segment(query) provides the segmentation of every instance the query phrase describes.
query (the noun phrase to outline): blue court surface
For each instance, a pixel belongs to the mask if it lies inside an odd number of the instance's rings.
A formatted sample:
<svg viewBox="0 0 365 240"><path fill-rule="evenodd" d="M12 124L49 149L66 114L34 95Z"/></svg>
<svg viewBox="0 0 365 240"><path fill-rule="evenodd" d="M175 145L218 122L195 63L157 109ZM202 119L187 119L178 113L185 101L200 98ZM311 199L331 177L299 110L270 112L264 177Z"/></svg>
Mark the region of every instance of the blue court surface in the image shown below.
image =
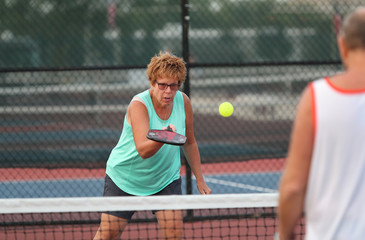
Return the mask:
<svg viewBox="0 0 365 240"><path fill-rule="evenodd" d="M45 180L13 181L6 181L0 182L0 198L37 198L60 197L85 197L102 196L103 192L104 178L85 178L83 179ZM281 172L265 172L263 173L215 174L209 174L204 176L206 182L213 192L213 194L256 193L270 193L277 192L278 184L281 176ZM182 177L182 184L183 194L186 194L186 182L185 177ZM193 180L193 194L199 194L196 188L195 180Z"/></svg>

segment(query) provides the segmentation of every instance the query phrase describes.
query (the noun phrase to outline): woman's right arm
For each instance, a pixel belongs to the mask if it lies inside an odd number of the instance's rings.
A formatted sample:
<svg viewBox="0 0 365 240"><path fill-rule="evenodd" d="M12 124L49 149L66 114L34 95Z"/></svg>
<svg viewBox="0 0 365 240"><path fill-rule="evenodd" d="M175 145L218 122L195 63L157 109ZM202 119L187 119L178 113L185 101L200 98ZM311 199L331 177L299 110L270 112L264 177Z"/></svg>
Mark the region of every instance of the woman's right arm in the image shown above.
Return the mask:
<svg viewBox="0 0 365 240"><path fill-rule="evenodd" d="M132 101L128 108L127 115L127 119L128 123L132 126L133 135L137 151L143 159L149 158L155 154L163 145L163 143L156 142L148 139L146 136L148 132L150 127L149 122L148 112L146 106L142 102L138 101Z"/></svg>

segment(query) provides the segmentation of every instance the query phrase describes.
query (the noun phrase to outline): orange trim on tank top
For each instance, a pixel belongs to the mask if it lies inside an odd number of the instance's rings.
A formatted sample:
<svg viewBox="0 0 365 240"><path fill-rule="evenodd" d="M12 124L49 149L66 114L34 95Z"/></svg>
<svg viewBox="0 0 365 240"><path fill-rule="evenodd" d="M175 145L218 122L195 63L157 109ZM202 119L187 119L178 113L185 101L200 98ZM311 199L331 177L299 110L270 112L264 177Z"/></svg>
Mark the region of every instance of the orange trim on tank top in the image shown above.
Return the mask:
<svg viewBox="0 0 365 240"><path fill-rule="evenodd" d="M347 94L352 94L365 93L365 89L355 89L351 90L347 89L343 89L336 86L331 82L329 77L324 77L324 78L329 85L335 90L342 93Z"/></svg>

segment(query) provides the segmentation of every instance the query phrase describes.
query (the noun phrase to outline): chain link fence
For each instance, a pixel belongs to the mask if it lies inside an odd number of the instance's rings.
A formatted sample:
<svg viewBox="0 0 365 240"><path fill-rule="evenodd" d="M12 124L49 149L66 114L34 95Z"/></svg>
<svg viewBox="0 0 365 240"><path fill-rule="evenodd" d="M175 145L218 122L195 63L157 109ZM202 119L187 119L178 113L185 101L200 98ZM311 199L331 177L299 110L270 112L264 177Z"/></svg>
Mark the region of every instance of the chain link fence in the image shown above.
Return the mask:
<svg viewBox="0 0 365 240"><path fill-rule="evenodd" d="M342 18L348 11L361 4L361 1L262 0L251 1L241 0L228 1L210 0L171 1L165 0L95 0L61 1L57 0L5 1L0 2L0 194L2 198L14 197L93 196L102 195L104 170L108 155L119 139L127 106L133 96L149 87L145 71L150 58L160 51L170 51L179 56L185 56L189 72L188 80L182 90L187 88L193 105L195 134L199 146L206 180L215 193L268 192L276 191L287 150L291 127L300 93L310 80L334 74L342 69L336 45L336 33ZM228 118L221 117L218 112L219 103L230 100L234 107L234 114ZM184 47L183 20L189 23L187 39L188 46ZM191 177L188 170L184 184L188 194ZM182 15L182 8L188 9L188 14Z"/></svg>

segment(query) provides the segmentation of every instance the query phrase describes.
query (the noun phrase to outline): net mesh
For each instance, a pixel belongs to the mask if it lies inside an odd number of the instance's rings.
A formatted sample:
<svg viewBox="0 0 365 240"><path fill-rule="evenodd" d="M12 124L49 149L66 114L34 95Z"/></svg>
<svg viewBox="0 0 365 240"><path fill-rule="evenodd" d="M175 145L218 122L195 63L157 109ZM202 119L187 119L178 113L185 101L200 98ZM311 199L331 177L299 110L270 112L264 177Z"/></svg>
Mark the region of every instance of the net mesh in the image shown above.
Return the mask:
<svg viewBox="0 0 365 240"><path fill-rule="evenodd" d="M170 218L176 214L165 216L171 227L169 230L185 239L272 239L278 230L277 209L277 193L268 194L234 194L198 195L166 196L140 197L120 197L104 198L100 197L80 198L56 198L34 199L1 199L0 230L0 239L8 240L13 239L93 239L99 227L102 212L116 210L137 210L122 233L121 239L163 239L166 233L164 227L156 219L158 213L163 215L166 211L162 212L158 210L181 209L183 222L181 229L177 224L172 224L174 219ZM296 229L297 239L304 239L304 226L302 220Z"/></svg>

